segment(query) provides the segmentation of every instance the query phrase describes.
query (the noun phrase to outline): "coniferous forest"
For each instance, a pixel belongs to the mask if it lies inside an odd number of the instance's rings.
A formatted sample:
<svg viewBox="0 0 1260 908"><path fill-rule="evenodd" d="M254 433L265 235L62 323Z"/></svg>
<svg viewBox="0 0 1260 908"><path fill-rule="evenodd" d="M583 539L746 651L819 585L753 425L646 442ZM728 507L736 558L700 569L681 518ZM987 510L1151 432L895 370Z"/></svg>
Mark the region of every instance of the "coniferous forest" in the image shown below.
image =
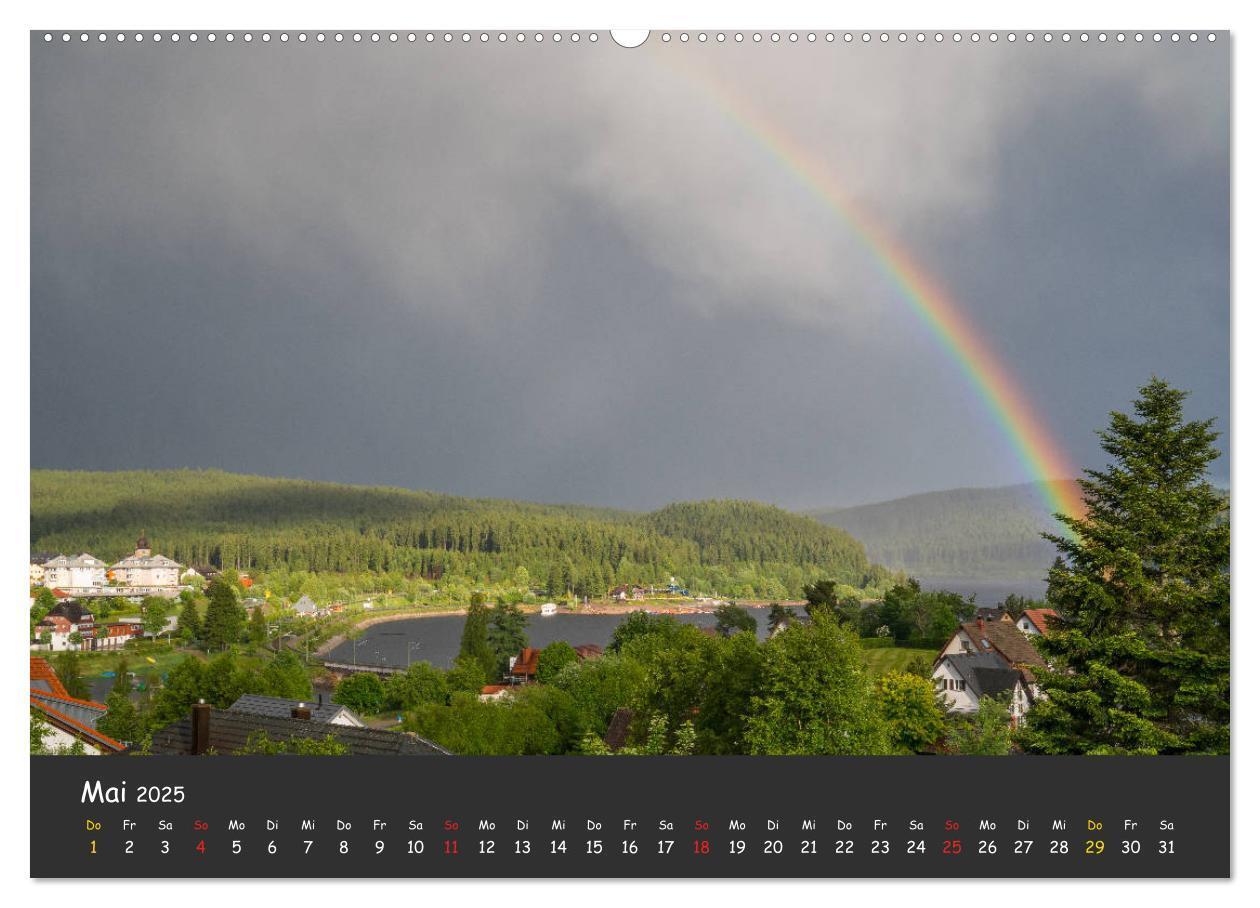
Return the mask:
<svg viewBox="0 0 1260 908"><path fill-rule="evenodd" d="M672 577L694 592L743 597L790 598L815 579L830 578L858 593L877 594L894 582L891 572L869 562L861 544L843 531L767 505L743 501L709 501L674 504L652 513L459 497L428 492L250 476L210 470L100 472L37 470L31 472L31 548L43 552L89 552L109 561L132 551L137 534L144 531L158 551L182 563L256 572L374 574L439 581L497 582L528 577L529 585L554 595L602 596L617 584L664 584Z"/></svg>

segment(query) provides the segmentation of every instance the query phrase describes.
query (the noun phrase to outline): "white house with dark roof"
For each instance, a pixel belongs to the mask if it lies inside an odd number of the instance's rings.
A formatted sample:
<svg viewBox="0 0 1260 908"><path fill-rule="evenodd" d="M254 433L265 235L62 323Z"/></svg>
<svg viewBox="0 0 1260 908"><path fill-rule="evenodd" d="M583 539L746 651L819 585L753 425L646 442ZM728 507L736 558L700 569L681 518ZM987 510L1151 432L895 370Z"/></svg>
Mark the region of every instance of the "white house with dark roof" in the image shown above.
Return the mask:
<svg viewBox="0 0 1260 908"><path fill-rule="evenodd" d="M1013 667L995 652L943 654L937 661L933 670L932 679L941 693L950 712L967 714L978 712L982 698L987 696L1005 702L1014 722L1021 722L1033 699L1032 688L1020 670Z"/></svg>

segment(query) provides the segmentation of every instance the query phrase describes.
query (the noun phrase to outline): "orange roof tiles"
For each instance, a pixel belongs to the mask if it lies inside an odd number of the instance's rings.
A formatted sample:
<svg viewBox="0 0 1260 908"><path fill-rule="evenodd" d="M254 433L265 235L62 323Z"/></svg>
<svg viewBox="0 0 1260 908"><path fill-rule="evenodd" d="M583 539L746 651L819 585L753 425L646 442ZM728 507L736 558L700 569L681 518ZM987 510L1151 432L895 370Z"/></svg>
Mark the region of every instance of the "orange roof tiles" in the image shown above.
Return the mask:
<svg viewBox="0 0 1260 908"><path fill-rule="evenodd" d="M48 684L50 693L60 697L69 697L68 692L48 662L44 658L32 656L30 660L30 681L42 681Z"/></svg>
<svg viewBox="0 0 1260 908"><path fill-rule="evenodd" d="M530 647L525 647L520 653L510 672L515 676L532 676L536 674L538 669L538 659L540 650Z"/></svg>
<svg viewBox="0 0 1260 908"><path fill-rule="evenodd" d="M1026 617L1036 628L1041 634L1045 635L1048 631L1048 619L1058 619L1057 613L1053 608L1026 609L1021 617Z"/></svg>
<svg viewBox="0 0 1260 908"><path fill-rule="evenodd" d="M125 745L118 741L71 717L45 702L46 698L39 698L31 695L30 700L31 706L38 710L52 720L54 725L62 726L69 733L88 738L93 742L102 745L107 749L119 752L125 749ZM83 703L88 701L75 701Z"/></svg>

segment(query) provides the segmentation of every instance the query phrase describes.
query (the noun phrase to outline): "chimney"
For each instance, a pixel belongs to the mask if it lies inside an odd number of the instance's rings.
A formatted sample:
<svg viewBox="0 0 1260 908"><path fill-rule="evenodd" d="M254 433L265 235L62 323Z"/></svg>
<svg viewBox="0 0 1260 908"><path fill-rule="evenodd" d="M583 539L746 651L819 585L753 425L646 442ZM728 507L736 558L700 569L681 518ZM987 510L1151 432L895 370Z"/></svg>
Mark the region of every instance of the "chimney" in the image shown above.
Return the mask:
<svg viewBox="0 0 1260 908"><path fill-rule="evenodd" d="M300 703L291 709L291 717L295 719L307 720L311 720L311 709L304 703Z"/></svg>
<svg viewBox="0 0 1260 908"><path fill-rule="evenodd" d="M192 708L192 747L191 752L194 756L203 754L209 749L210 727L210 715L211 709L209 705L205 703L204 699L200 699Z"/></svg>

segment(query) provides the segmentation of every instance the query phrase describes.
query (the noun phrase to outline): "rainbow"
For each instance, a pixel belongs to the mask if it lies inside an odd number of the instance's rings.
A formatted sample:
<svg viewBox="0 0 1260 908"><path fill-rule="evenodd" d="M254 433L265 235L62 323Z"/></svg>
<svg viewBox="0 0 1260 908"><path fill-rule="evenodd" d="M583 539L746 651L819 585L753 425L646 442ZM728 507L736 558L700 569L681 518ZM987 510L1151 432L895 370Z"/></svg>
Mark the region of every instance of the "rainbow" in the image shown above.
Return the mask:
<svg viewBox="0 0 1260 908"><path fill-rule="evenodd" d="M1081 518L1083 509L1069 482L1060 481L1077 475L1077 468L1048 430L1047 421L1039 416L1024 390L955 300L916 261L911 251L889 234L845 192L819 159L794 138L705 72L687 66L686 74L705 89L708 97L724 117L757 143L787 174L838 217L956 366L1005 438L1025 473L1036 485L1051 512ZM680 54L659 54L672 68L681 68Z"/></svg>

